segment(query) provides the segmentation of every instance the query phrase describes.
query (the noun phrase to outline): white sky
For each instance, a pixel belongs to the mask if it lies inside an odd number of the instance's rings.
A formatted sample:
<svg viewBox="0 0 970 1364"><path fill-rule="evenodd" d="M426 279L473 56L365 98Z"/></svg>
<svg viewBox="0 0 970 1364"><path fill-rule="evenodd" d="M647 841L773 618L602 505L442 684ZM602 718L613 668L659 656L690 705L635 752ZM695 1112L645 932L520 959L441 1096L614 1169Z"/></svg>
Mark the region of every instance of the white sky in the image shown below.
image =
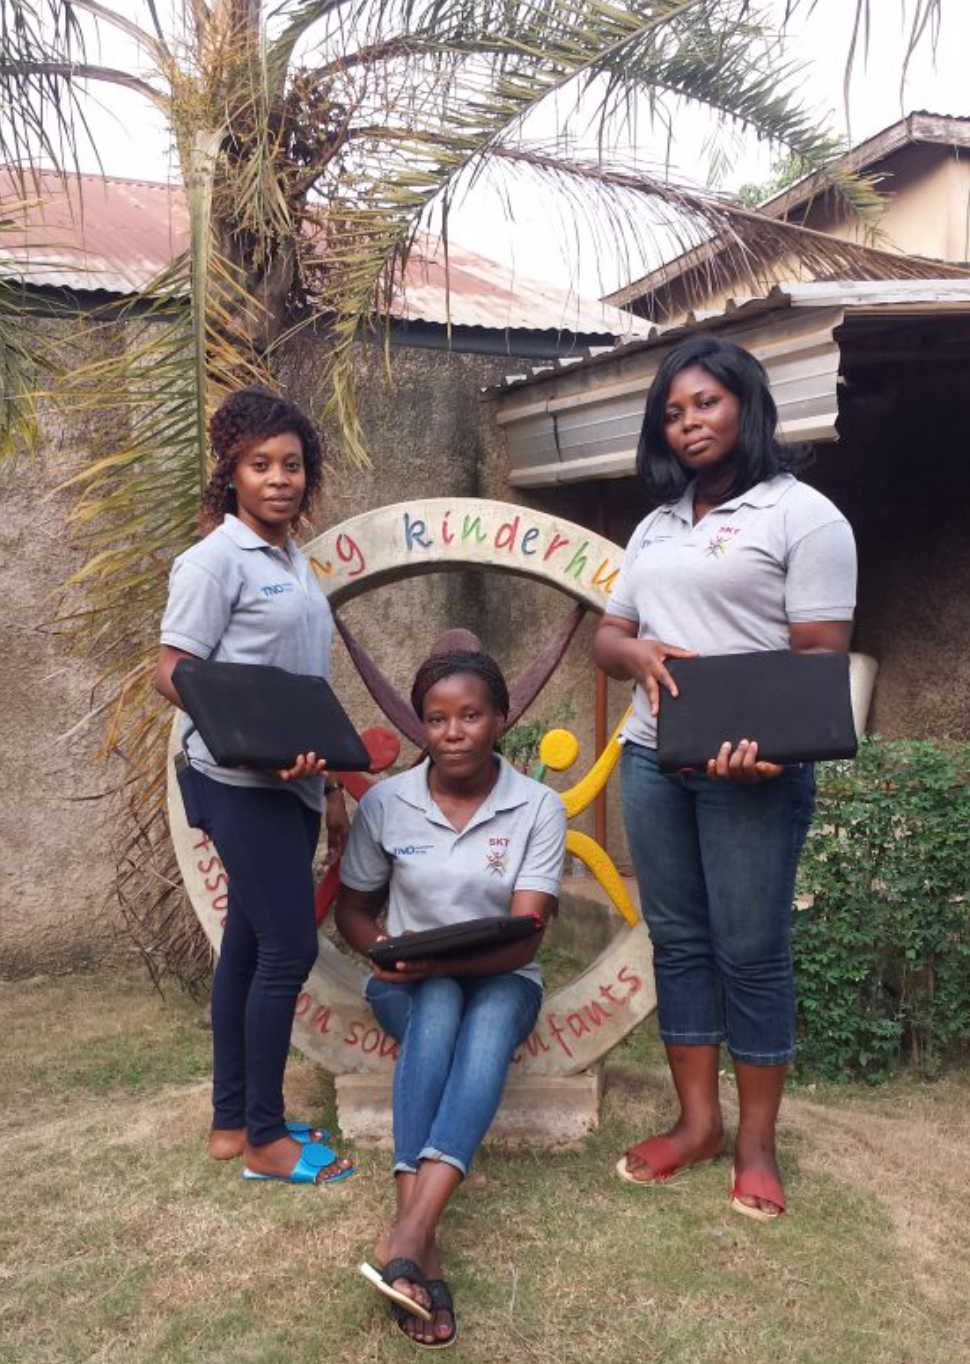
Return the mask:
<svg viewBox="0 0 970 1364"><path fill-rule="evenodd" d="M872 34L867 58L860 52L854 68L847 110L842 93L854 5L851 0L819 0L810 15L805 4L790 28L787 53L806 68L802 81L803 97L834 133L858 142L917 108L950 115L970 115L970 4L965 0L943 0L943 27L935 55L927 40L912 63L904 92L899 89L908 28L902 12L911 14L914 0L872 0L872 11L880 13L878 31ZM516 188L511 221L506 201L483 180L452 212L449 225L453 240L494 259L512 264L517 272L595 296L644 271L624 264L582 237L564 242L558 212L549 209L548 195ZM91 101L90 118L105 170L110 174L149 179L178 178L168 136L160 116L141 97L117 87L100 86L97 105ZM678 116L672 157L676 166L696 169L706 163L703 148L712 123L702 112ZM733 168L721 177L721 187L730 189L750 180L762 182L769 173L772 154L749 137L739 143ZM102 62L133 69L132 51L102 26ZM667 150L665 141L651 157L648 125L642 125L636 153L645 160L662 161ZM139 0L116 0L119 11L142 15ZM97 170L94 156L87 152L83 169ZM540 115L532 135L542 136L544 116ZM615 155L629 160L630 148L618 147ZM555 114L544 115L548 131Z"/></svg>

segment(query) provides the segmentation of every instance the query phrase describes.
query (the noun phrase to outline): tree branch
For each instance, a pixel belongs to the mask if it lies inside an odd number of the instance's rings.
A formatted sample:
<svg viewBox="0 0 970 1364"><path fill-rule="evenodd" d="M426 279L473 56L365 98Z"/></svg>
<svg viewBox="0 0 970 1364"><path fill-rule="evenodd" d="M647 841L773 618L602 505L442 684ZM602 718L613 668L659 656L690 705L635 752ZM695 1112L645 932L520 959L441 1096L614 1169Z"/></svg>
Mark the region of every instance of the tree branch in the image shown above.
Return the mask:
<svg viewBox="0 0 970 1364"><path fill-rule="evenodd" d="M162 56L171 57L170 53L162 38L160 28L158 37L154 37L135 23L95 0L73 0L74 7L89 13L94 17L127 34L156 57ZM158 23L153 4L151 8L157 27Z"/></svg>
<svg viewBox="0 0 970 1364"><path fill-rule="evenodd" d="M58 62L29 62L0 63L0 79L10 76L47 75L62 78L68 82L79 79L89 79L124 86L144 95L164 111L168 113L168 102L165 96L141 79L119 70L82 63Z"/></svg>

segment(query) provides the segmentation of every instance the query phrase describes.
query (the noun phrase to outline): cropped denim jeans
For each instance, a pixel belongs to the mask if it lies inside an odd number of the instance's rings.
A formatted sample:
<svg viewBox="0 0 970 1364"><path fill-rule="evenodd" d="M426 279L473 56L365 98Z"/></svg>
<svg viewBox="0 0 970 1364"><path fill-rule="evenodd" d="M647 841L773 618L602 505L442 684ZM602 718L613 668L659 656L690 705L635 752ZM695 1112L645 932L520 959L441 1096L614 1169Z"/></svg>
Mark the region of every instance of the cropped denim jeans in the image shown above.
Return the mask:
<svg viewBox="0 0 970 1364"><path fill-rule="evenodd" d="M792 908L797 864L813 813L815 784L812 764L791 765L778 778L752 785L707 778L705 774L667 775L660 772L655 750L627 742L622 756L622 799L625 825L640 891L642 910L652 938L661 1036L666 1043L684 1045L727 1044L734 1059L754 1065L777 1065L792 1059L795 1046L795 987L790 945Z"/></svg>
<svg viewBox="0 0 970 1364"><path fill-rule="evenodd" d="M393 1081L394 1172L416 1173L420 1160L433 1159L452 1165L465 1175L499 1107L513 1055L535 1026L542 1000L541 986L521 975L512 973L481 977L434 977L409 985L370 979L365 992L380 1026L401 1044Z"/></svg>

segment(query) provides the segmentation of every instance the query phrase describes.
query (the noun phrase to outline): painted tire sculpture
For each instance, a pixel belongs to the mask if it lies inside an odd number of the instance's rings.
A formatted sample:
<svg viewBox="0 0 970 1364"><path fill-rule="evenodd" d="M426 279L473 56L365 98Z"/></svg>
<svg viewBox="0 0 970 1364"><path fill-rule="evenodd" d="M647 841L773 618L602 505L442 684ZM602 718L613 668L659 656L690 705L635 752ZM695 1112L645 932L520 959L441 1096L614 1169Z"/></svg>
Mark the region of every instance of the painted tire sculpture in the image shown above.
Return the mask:
<svg viewBox="0 0 970 1364"><path fill-rule="evenodd" d="M481 569L511 572L555 586L589 609L601 614L623 552L617 545L579 526L524 507L475 499L429 499L384 507L339 524L309 543L303 550L333 608L384 583L419 573ZM570 828L567 844L604 886L626 923L605 951L571 983L547 997L535 1030L515 1060L520 1074L571 1075L593 1066L656 1007L650 939L606 851L586 835ZM378 1026L361 994L365 973L320 936L320 955L297 1003L292 1042L308 1056L336 1074L389 1071L397 1046ZM171 763L168 796L170 827L187 894L214 949L219 950L226 904L227 876L207 836L187 826ZM590 772L562 795L570 818L586 807L609 778L620 753L615 734ZM558 771L571 767L579 750L566 731L551 731L543 740L542 762ZM171 751L177 747L175 726Z"/></svg>

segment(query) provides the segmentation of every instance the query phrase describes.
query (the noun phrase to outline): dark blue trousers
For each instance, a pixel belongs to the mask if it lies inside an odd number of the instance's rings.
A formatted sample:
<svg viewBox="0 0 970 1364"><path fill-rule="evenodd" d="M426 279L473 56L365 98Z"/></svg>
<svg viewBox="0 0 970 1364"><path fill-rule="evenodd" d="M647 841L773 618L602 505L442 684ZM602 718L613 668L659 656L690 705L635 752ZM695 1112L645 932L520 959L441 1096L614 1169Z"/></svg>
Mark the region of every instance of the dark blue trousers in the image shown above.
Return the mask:
<svg viewBox="0 0 970 1364"><path fill-rule="evenodd" d="M250 1142L257 1146L285 1136L283 1082L296 1001L318 953L312 865L322 818L290 791L230 786L196 773L207 828L229 877L226 923L213 985L212 1010L214 1057L213 1126L222 1129L246 1128Z"/></svg>

